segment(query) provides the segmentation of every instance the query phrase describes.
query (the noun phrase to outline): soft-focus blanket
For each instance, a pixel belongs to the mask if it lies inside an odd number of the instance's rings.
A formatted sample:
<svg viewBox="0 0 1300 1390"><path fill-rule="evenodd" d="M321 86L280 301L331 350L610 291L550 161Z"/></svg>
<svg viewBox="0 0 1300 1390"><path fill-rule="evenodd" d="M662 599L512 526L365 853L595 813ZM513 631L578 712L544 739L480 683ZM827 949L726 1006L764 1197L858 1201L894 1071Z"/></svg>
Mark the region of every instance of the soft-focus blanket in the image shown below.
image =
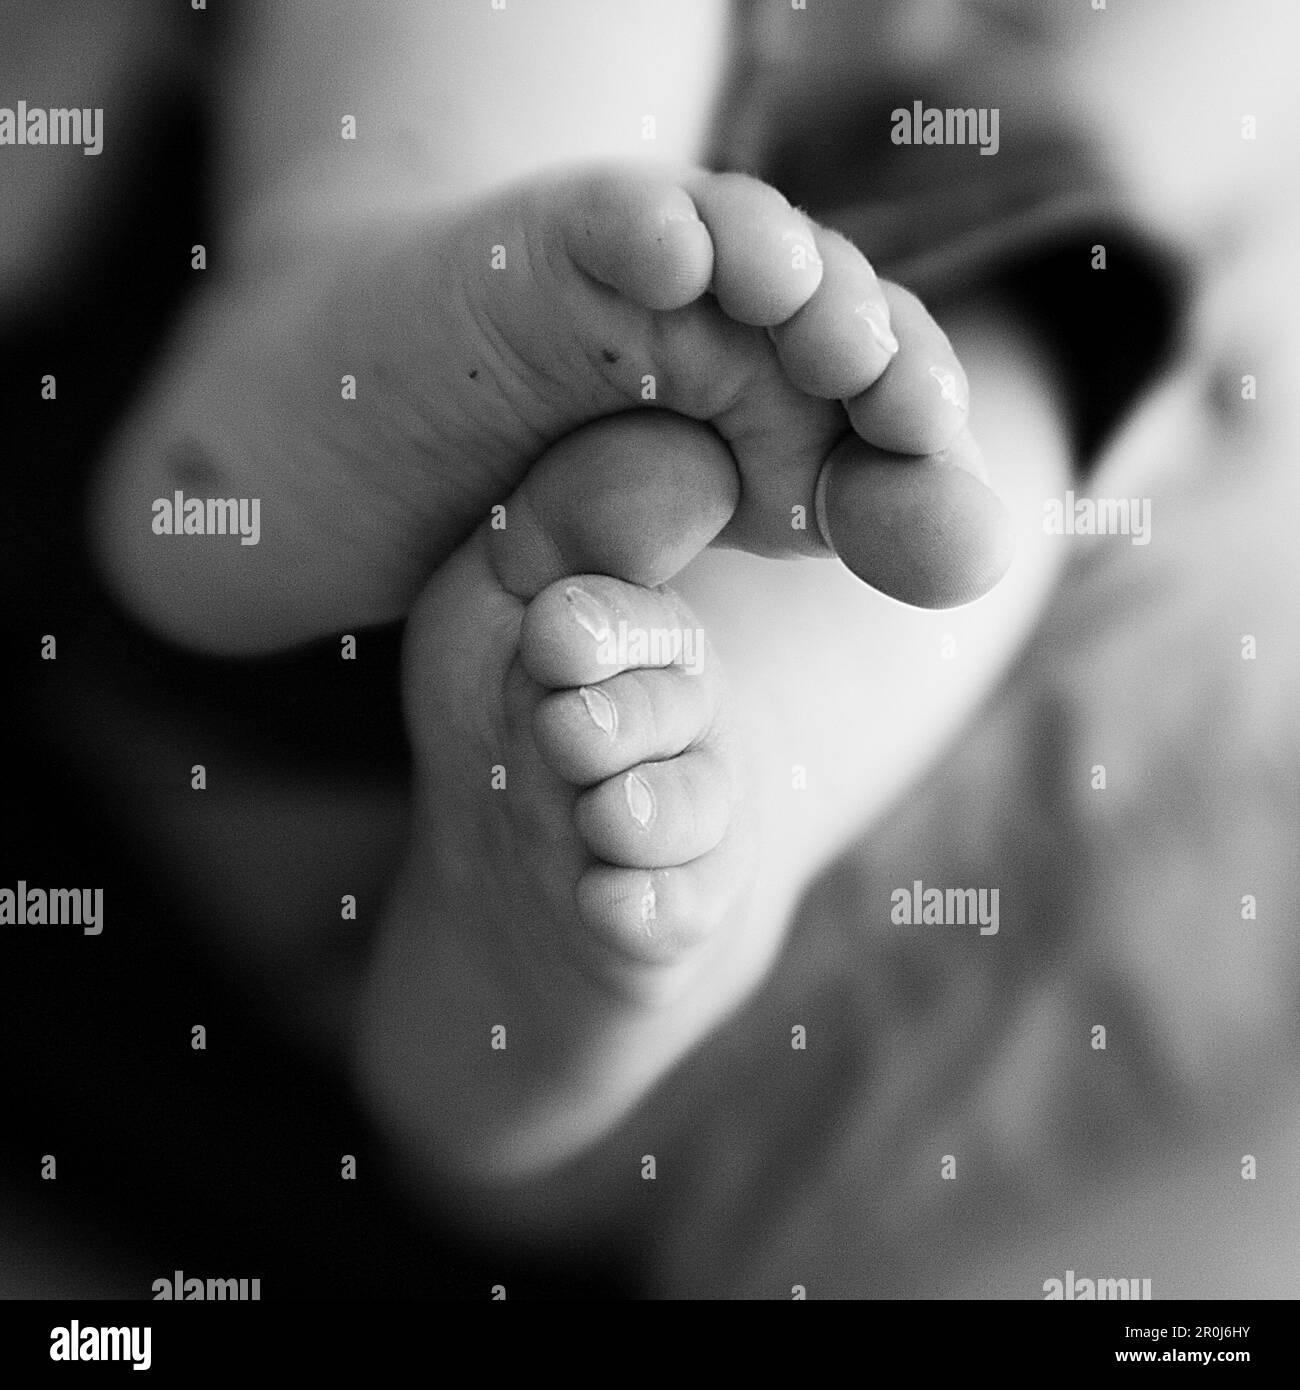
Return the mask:
<svg viewBox="0 0 1300 1390"><path fill-rule="evenodd" d="M1289 204L1248 219L1214 246L1185 248L1173 297L1179 323L1163 372L1128 381L1136 400L1085 374L1081 397L1109 392L1104 445L1079 494L1150 502L1150 544L1119 535L1062 537L1072 554L1049 615L1006 680L919 788L862 839L810 893L789 949L763 994L666 1084L638 1126L662 1139L654 1264L658 1286L669 1294L779 1296L1041 1296L1054 1276L1152 1278L1154 1296L1295 1296L1300 1290L1300 1090L1297 1086L1300 890L1300 485L1297 481L1298 288L1285 242L1296 219ZM962 199L943 236L908 249L906 199L848 207L841 226L898 233L893 250L937 290L974 258L1001 273L1070 217L1119 206L1099 181L1090 206L1045 174L1037 197ZM891 894L915 883L1000 889L1000 929L894 924ZM1141 332L1090 322L1086 312L1062 334L1124 351ZM845 177L845 161L827 157L831 183ZM945 202L919 188L912 210ZM1031 155L1013 184L1045 166ZM791 1047L794 1027L806 1028L807 1048ZM1002 235L981 231L1005 211Z"/></svg>

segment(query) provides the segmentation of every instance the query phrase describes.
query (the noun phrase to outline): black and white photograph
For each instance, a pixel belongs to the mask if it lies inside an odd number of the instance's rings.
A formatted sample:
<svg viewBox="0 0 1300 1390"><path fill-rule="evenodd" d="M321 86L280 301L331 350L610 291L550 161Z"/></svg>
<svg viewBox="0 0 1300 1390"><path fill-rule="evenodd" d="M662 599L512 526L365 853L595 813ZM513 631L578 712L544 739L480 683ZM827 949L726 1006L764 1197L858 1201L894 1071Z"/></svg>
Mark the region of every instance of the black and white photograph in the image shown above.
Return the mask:
<svg viewBox="0 0 1300 1390"><path fill-rule="evenodd" d="M0 1302L42 1306L0 1341L45 1365L92 1360L184 1376L205 1358L186 1326L237 1346L256 1309L172 1310L172 1303L302 1304L327 1329L340 1302L862 1301L874 1358L933 1304L1019 1305L1002 1333L1107 1363L1261 1361L1261 1319L1300 1290L1300 9L1282 0L12 0L0 5L0 429L6 665L0 931ZM1026 1305L1124 1302L1102 1315Z"/></svg>

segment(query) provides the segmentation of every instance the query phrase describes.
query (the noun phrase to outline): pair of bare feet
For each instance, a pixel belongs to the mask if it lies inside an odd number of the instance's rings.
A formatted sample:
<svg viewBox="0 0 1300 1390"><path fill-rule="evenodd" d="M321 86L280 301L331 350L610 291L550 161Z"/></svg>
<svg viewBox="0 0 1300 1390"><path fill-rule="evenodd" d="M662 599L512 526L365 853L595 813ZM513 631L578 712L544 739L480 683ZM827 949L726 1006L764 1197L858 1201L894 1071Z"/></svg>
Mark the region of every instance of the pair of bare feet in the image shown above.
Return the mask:
<svg viewBox="0 0 1300 1390"><path fill-rule="evenodd" d="M366 997L355 1055L364 1090L402 1146L437 1169L503 1180L546 1170L587 1147L761 979L782 937L786 905L764 886L764 862L781 829L762 825L746 775L753 752L731 718L724 674L697 621L665 583L714 541L774 557L839 555L875 587L924 607L963 603L990 588L1010 562L1011 532L966 427L965 377L946 338L914 297L877 279L861 253L758 182L738 176L639 168L577 171L513 188L450 218L426 216L276 285L224 292L203 308L199 339L179 347L102 474L93 523L103 567L130 607L175 639L210 650L249 653L408 614L404 698L417 771L409 853L392 894ZM260 498L263 536L257 547L152 535L150 502L180 486L192 495ZM335 384L354 375L355 400Z"/></svg>

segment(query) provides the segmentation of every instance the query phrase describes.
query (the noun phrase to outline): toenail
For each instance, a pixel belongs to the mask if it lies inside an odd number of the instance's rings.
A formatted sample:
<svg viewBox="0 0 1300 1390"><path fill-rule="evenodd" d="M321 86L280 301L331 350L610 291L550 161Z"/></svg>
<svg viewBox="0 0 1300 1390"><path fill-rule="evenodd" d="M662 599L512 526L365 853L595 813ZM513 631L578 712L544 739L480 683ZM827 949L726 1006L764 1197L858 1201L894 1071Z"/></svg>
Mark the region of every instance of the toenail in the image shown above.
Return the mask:
<svg viewBox="0 0 1300 1390"><path fill-rule="evenodd" d="M590 635L598 641L605 641L609 636L610 631L607 617L601 605L590 595L577 586L568 586L564 591L564 595L578 624Z"/></svg>
<svg viewBox="0 0 1300 1390"><path fill-rule="evenodd" d="M595 725L612 738L617 730L617 708L608 695L602 690L579 686L578 692L591 719Z"/></svg>
<svg viewBox="0 0 1300 1390"><path fill-rule="evenodd" d="M880 306L870 302L864 302L854 310L855 315L864 320L877 344L892 356L898 352L900 345L898 340L888 325L885 312Z"/></svg>
<svg viewBox="0 0 1300 1390"><path fill-rule="evenodd" d="M655 814L655 806L653 794L649 785L635 773L628 773L625 783L625 795L629 810L634 820L643 828L647 828Z"/></svg>
<svg viewBox="0 0 1300 1390"><path fill-rule="evenodd" d="M929 374L939 385L941 396L963 412L969 409L969 396L967 387L952 371L933 365L929 370Z"/></svg>

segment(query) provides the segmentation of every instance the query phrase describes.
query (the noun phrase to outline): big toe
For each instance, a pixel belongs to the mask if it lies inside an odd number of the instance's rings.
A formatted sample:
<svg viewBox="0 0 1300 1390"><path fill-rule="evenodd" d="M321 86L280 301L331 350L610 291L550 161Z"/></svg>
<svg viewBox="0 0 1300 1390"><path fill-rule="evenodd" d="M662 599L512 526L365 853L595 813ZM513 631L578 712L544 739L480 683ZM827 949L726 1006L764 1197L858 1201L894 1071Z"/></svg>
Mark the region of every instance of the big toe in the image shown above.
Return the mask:
<svg viewBox="0 0 1300 1390"><path fill-rule="evenodd" d="M499 583L513 596L528 601L558 578L576 573L604 574L649 588L667 582L714 539L730 519L739 498L739 478L729 449L711 428L669 413L637 411L588 424L548 450L509 500L494 511L489 533L489 550Z"/></svg>
<svg viewBox="0 0 1300 1390"><path fill-rule="evenodd" d="M817 517L823 536L849 569L874 588L908 605L932 609L955 608L980 598L997 584L1011 565L1017 545L1014 524L1003 502L976 474L974 442L964 433L950 449L926 458L892 456L850 435L837 447L823 469L817 488Z"/></svg>

